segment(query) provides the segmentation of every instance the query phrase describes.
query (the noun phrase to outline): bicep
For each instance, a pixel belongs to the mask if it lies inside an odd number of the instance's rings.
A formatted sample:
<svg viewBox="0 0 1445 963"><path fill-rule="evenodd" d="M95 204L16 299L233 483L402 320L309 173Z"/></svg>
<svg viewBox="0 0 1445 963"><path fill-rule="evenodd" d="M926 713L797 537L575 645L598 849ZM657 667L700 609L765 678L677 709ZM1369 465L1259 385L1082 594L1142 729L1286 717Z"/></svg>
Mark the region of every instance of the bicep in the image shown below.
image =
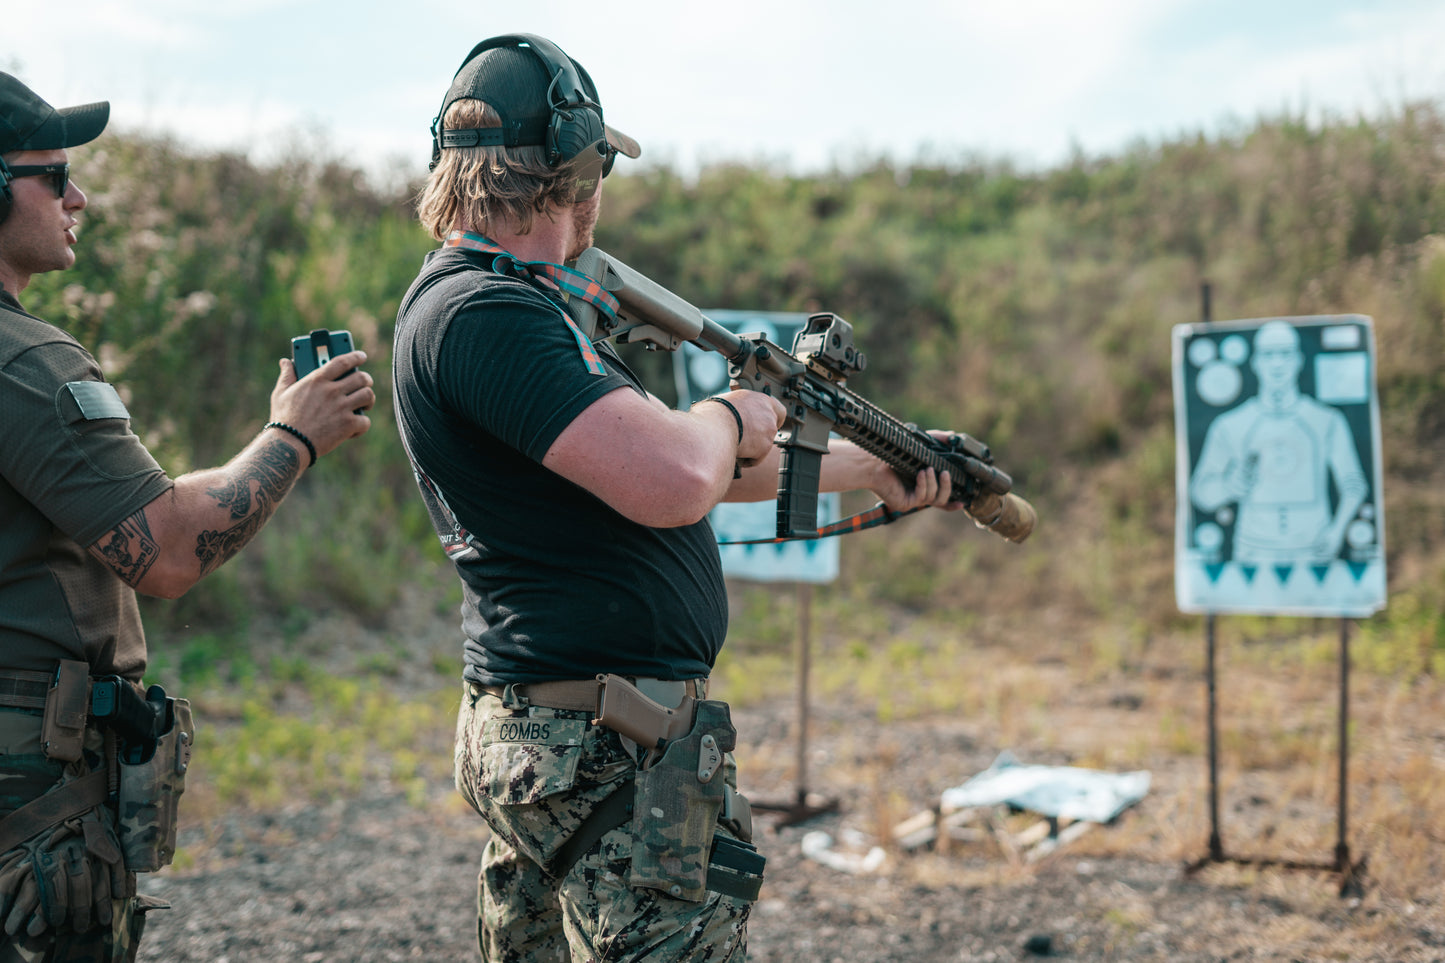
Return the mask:
<svg viewBox="0 0 1445 963"><path fill-rule="evenodd" d="M667 409L654 397L641 395L630 387L620 387L601 396L581 411L555 438L543 457L543 466L611 503L616 489L636 477L645 475L657 446L651 442L659 421L665 417Z"/></svg>
<svg viewBox="0 0 1445 963"><path fill-rule="evenodd" d="M197 512L198 481L209 473L197 473L174 480L174 485L113 528L89 547L89 552L109 566L116 575L141 594L164 598L175 598L185 593L206 573L204 550L207 542L206 520Z"/></svg>
<svg viewBox="0 0 1445 963"><path fill-rule="evenodd" d="M169 492L159 496L111 529L89 546L88 553L104 563L124 582L139 591L144 591L154 566L162 558L161 543L154 527L158 518L162 532L167 531L170 525L165 506Z"/></svg>
<svg viewBox="0 0 1445 963"><path fill-rule="evenodd" d="M721 499L731 475L730 467L724 477L722 455L711 450L706 438L699 435L686 414L669 409L657 399L628 388L619 388L599 397L567 425L553 441L542 460L543 466L580 486L632 521L657 528L691 524L700 519Z"/></svg>

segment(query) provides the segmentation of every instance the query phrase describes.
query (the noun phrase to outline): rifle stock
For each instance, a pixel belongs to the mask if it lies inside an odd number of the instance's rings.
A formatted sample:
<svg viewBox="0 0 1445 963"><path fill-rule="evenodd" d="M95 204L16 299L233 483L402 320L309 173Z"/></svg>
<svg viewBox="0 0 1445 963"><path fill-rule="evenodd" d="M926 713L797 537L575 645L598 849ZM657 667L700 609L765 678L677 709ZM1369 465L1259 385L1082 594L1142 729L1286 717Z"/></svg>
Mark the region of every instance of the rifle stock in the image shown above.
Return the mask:
<svg viewBox="0 0 1445 963"><path fill-rule="evenodd" d="M1031 533L1038 517L1030 503L1010 491L1013 479L994 465L989 446L963 433L943 441L885 412L845 386L848 375L864 370L866 358L854 345L850 323L831 313L812 314L789 352L758 334L737 335L703 315L698 308L597 248L587 248L573 264L618 299L620 307L615 320L575 297L567 308L590 340L612 339L673 351L685 341L719 353L727 360L732 387L761 391L778 399L787 409L786 421L774 440L782 449L779 475L777 535L781 538L817 538L817 500L822 456L826 454L829 434L834 431L880 459L909 480L924 467L950 472L954 497L977 524L1012 542L1023 542Z"/></svg>

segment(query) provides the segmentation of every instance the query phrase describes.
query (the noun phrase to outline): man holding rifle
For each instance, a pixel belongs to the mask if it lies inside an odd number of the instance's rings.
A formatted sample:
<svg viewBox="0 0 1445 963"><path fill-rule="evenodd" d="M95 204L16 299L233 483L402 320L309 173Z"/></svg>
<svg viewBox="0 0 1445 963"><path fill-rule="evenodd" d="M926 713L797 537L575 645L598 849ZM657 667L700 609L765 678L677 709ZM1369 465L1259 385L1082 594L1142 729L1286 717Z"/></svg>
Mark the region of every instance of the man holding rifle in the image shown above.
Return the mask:
<svg viewBox="0 0 1445 963"><path fill-rule="evenodd" d="M108 102L56 110L14 77L0 72L0 962L134 960L147 909L164 904L136 895L136 873L157 870L174 856L175 810L190 752L189 705L154 686L140 694L147 653L135 593L176 598L247 545L314 459L367 430L375 395L360 352L335 358L315 376L298 382L290 359L284 361L270 401L271 423L227 465L170 480L130 428L130 413L89 352L64 331L28 313L18 299L36 274L67 269L75 262L76 228L87 197L70 177L67 149L96 139L109 121Z"/></svg>
<svg viewBox="0 0 1445 963"><path fill-rule="evenodd" d="M637 142L604 123L597 90L584 68L543 37L511 34L478 43L457 71L433 123L433 170L418 205L421 222L443 246L428 256L399 310L394 354L397 421L436 530L463 583L464 695L457 728L456 785L492 829L479 872L479 946L484 960L718 960L745 957L745 923L762 875L762 859L751 846L747 802L737 794L727 705L707 698L707 680L726 631L727 604L718 551L705 515L719 502L775 498L778 455L772 439L784 420L784 407L763 392L734 390L677 412L650 395L606 343L592 344L564 309L568 299L608 302L595 282L563 266L591 245L604 178L618 154L638 157ZM949 476L927 469L908 479L846 441L822 460L822 490L871 489L897 512L929 505L953 508Z"/></svg>

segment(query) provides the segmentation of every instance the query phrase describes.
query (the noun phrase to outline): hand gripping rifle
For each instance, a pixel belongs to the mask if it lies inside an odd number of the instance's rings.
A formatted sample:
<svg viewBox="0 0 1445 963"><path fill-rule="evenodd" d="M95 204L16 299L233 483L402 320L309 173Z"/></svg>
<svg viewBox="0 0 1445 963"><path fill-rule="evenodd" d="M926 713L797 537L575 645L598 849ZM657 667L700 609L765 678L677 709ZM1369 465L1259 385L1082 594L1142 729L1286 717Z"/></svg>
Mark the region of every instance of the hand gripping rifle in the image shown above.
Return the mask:
<svg viewBox="0 0 1445 963"><path fill-rule="evenodd" d="M910 480L924 467L951 472L952 500L960 501L977 524L1013 542L1024 542L1034 527L1037 515L1030 503L1010 492L1012 478L996 467L989 446L963 433L941 440L913 425L903 423L844 386L849 375L864 370L867 358L854 347L851 324L833 313L813 314L795 340L792 354L758 334L737 335L704 316L698 308L594 246L580 254L573 265L614 296L621 305L614 319L579 297L570 299L567 309L588 339L647 344L649 348L674 351L685 341L721 354L728 362L732 388L756 390L777 398L787 409L786 420L774 439L781 450L778 490L777 538L818 538L817 507L821 465L832 430L850 440Z"/></svg>

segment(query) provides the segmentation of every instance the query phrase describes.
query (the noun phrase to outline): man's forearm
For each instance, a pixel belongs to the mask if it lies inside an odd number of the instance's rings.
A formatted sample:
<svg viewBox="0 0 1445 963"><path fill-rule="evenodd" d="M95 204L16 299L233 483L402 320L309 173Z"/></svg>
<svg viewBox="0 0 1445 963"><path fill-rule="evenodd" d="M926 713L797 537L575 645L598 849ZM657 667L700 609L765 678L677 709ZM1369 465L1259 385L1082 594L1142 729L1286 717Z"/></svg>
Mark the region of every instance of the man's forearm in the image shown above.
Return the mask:
<svg viewBox="0 0 1445 963"><path fill-rule="evenodd" d="M891 471L876 458L849 441L833 438L829 444L829 453L822 459L819 492L843 492L870 488L878 482L881 471ZM779 449L774 447L757 465L743 469L742 477L734 481L724 500L736 502L762 501L776 499L778 492Z"/></svg>
<svg viewBox="0 0 1445 963"><path fill-rule="evenodd" d="M200 565L200 577L207 575L232 557L254 537L268 521L300 475L302 462L293 445L279 439L263 437L225 467L205 474L204 493L225 516L217 517L214 509L207 511L209 525L203 527L194 540L194 554Z"/></svg>
<svg viewBox="0 0 1445 963"><path fill-rule="evenodd" d="M177 479L172 490L156 498L91 547L92 552L107 562L117 575L141 593L176 598L240 551L266 524L302 472L303 460L295 446L273 432L266 432L223 467L190 473Z"/></svg>

